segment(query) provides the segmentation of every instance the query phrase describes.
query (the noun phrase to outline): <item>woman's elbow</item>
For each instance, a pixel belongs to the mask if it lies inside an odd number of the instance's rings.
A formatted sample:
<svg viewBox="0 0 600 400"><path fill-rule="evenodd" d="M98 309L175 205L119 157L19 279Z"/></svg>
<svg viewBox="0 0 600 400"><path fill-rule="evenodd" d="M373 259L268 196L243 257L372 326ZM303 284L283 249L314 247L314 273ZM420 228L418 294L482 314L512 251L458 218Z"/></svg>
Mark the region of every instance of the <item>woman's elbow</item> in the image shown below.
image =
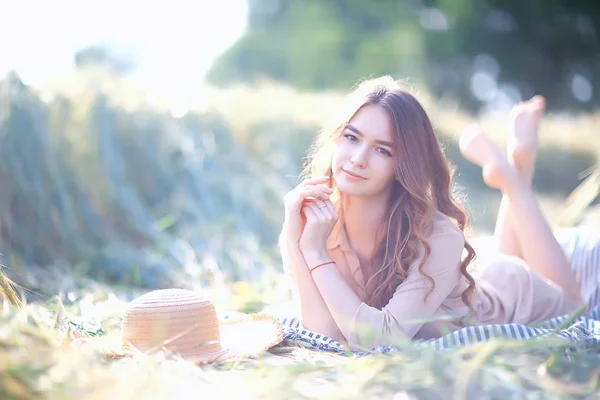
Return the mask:
<svg viewBox="0 0 600 400"><path fill-rule="evenodd" d="M316 333L341 342L346 340L336 324L327 323L314 315L314 313L306 313L302 312L301 314L302 326L306 329Z"/></svg>
<svg viewBox="0 0 600 400"><path fill-rule="evenodd" d="M410 340L412 338L406 334L411 333L411 329L400 323L384 308L380 310L369 318L355 318L349 329L348 336L348 344L351 350L366 350L381 346L392 346L400 344Z"/></svg>

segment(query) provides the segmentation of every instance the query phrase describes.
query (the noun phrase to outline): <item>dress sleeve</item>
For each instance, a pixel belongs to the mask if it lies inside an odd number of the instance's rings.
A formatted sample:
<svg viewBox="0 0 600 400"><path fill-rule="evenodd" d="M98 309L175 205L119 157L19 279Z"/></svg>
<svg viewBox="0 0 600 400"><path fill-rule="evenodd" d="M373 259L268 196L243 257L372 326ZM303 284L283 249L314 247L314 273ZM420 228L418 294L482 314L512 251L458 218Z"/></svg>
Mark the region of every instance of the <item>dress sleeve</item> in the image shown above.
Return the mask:
<svg viewBox="0 0 600 400"><path fill-rule="evenodd" d="M425 322L431 317L459 283L461 278L460 265L464 244L464 235L455 225L448 221L452 226L446 224L435 231L428 241L431 248L430 256L422 268L423 272L433 279L435 285L433 291L427 296L433 284L419 271L419 264L422 259L424 251L410 266L405 280L399 285L389 303L380 310L369 306L363 302L359 306L350 324L348 334L346 338L351 349L362 349L391 344L396 338L405 338L412 339Z"/></svg>

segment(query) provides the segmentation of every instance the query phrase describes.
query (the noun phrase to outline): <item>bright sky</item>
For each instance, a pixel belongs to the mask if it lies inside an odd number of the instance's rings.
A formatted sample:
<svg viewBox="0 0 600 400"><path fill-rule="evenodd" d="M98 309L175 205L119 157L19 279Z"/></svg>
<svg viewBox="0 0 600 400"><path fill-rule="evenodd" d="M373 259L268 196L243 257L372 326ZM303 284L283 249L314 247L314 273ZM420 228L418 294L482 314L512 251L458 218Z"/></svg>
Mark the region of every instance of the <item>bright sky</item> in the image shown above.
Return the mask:
<svg viewBox="0 0 600 400"><path fill-rule="evenodd" d="M114 0L91 1L87 0L12 0L0 1L0 79L10 70L16 70L26 84L39 86L49 79L63 74L72 69L73 55L76 50L92 44L109 44L126 53L130 53L136 56L138 68L134 78L153 92L173 96L186 91L191 85L201 82L215 57L235 42L245 32L247 7L247 0L175 0L164 1Z"/></svg>

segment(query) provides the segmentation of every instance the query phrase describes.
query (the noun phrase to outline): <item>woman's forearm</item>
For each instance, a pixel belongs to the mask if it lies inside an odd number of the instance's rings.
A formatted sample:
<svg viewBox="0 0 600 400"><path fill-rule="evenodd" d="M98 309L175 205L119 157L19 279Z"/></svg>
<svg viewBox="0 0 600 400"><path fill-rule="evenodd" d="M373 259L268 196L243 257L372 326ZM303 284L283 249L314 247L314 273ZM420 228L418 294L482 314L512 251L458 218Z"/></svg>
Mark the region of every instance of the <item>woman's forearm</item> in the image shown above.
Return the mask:
<svg viewBox="0 0 600 400"><path fill-rule="evenodd" d="M296 299L299 303L302 322L305 328L322 334L338 340L343 340L344 338L322 297L308 269L298 245L295 241L288 239L284 229L280 238L280 248L284 265L284 269L292 280Z"/></svg>
<svg viewBox="0 0 600 400"><path fill-rule="evenodd" d="M315 286L319 292L321 298L328 308L339 330L344 333L344 336L348 335L353 318L362 302L359 298L345 281L339 272L335 264L328 264L318 268L311 274ZM309 252L303 253L303 259L312 265L317 265L331 261L330 257L325 251L319 252Z"/></svg>

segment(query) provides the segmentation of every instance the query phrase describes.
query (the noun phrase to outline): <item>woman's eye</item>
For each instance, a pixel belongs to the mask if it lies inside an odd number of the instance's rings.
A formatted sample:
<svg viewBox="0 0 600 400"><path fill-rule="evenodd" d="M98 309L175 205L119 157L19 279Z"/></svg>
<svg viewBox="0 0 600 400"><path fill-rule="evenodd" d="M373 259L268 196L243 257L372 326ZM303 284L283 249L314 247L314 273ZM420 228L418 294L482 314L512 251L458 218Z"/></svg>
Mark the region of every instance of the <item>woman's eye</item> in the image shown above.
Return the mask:
<svg viewBox="0 0 600 400"><path fill-rule="evenodd" d="M358 140L355 135L350 134L346 134L343 136L351 141L358 141Z"/></svg>
<svg viewBox="0 0 600 400"><path fill-rule="evenodd" d="M389 151L383 148L378 148L377 151L384 155L388 156L389 157L393 156L392 155Z"/></svg>

